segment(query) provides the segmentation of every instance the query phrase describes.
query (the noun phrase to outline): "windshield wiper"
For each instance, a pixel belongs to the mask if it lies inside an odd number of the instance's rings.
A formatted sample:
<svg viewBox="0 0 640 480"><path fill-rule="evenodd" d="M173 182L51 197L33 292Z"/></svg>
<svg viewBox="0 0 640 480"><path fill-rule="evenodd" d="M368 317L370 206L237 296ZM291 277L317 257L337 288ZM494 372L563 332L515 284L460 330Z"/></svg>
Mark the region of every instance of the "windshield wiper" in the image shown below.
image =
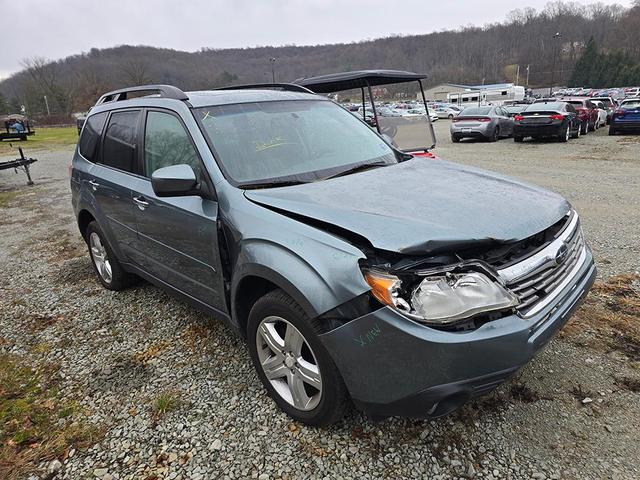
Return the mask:
<svg viewBox="0 0 640 480"><path fill-rule="evenodd" d="M281 180L283 181L273 180L275 181L255 182L250 182L236 185L238 188L245 189L273 188L277 187L298 185L306 183L306 182L295 180Z"/></svg>
<svg viewBox="0 0 640 480"><path fill-rule="evenodd" d="M392 165L385 162L376 162L374 163L363 164L352 167L348 169L324 178L323 180L325 180L347 175L372 168L385 166Z"/></svg>

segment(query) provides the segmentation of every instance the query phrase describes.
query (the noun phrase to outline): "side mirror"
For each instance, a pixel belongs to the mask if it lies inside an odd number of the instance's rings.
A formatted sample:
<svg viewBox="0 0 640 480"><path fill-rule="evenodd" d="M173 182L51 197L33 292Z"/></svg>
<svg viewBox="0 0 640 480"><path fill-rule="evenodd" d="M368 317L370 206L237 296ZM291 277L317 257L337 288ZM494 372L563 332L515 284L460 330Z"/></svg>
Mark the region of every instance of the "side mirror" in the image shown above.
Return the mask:
<svg viewBox="0 0 640 480"><path fill-rule="evenodd" d="M188 164L181 164L160 168L153 172L151 180L154 193L159 197L200 195L200 189L193 169Z"/></svg>

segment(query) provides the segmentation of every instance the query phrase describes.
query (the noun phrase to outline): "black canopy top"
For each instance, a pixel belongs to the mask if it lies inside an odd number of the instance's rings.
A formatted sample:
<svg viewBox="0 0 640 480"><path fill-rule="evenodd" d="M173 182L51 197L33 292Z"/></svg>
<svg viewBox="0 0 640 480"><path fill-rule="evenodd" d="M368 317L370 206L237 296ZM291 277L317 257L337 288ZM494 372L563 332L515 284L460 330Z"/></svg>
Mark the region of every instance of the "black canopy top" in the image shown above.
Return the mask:
<svg viewBox="0 0 640 480"><path fill-rule="evenodd" d="M427 78L427 75L410 72L394 70L360 70L305 78L301 78L294 81L294 83L305 87L317 93L330 93L364 87L384 85L416 81Z"/></svg>

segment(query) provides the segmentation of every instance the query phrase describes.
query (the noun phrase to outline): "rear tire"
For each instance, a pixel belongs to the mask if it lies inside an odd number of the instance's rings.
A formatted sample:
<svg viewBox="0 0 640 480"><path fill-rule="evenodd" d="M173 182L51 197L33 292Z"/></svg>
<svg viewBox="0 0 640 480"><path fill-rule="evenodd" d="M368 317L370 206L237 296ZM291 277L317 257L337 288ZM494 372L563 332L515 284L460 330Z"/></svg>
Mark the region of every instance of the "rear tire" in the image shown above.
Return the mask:
<svg viewBox="0 0 640 480"><path fill-rule="evenodd" d="M613 136L617 134L617 132L614 128L610 126L609 129L608 135Z"/></svg>
<svg viewBox="0 0 640 480"><path fill-rule="evenodd" d="M567 143L571 136L570 129L570 125L567 125L565 132L558 137L558 140L563 143Z"/></svg>
<svg viewBox="0 0 640 480"><path fill-rule="evenodd" d="M454 118L453 114L449 114L448 117L449 120L452 120Z"/></svg>
<svg viewBox="0 0 640 480"><path fill-rule="evenodd" d="M91 221L87 227L85 240L88 246L93 268L101 284L106 288L110 290L117 291L123 290L130 286L134 282L136 277L123 269L112 249L107 241L104 234L96 221Z"/></svg>
<svg viewBox="0 0 640 480"><path fill-rule="evenodd" d="M258 375L270 396L285 413L295 420L313 426L327 426L336 422L342 418L348 406L348 399L346 387L338 370L318 336L323 332L321 322L316 319L311 319L295 301L281 290L277 289L266 294L255 303L250 312L247 327L247 336L250 353ZM267 370L271 374L267 378Z"/></svg>
<svg viewBox="0 0 640 480"><path fill-rule="evenodd" d="M499 132L499 127L496 127L493 132L489 139L490 142L495 142L499 140L499 136L500 130Z"/></svg>

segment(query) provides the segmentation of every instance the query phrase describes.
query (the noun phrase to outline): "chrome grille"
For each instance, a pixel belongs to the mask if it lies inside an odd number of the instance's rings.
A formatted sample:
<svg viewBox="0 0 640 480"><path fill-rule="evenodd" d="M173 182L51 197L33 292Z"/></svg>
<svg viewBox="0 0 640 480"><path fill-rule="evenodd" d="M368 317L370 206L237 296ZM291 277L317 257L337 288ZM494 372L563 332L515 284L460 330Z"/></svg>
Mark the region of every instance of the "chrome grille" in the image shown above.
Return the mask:
<svg viewBox="0 0 640 480"><path fill-rule="evenodd" d="M573 270L583 257L585 244L577 216L574 212L567 227L556 240L536 254L512 266L501 270L500 274L509 289L519 297L521 303L517 308L521 315L532 314L533 307L540 306L546 300L550 300L554 293L568 276L573 274Z"/></svg>

